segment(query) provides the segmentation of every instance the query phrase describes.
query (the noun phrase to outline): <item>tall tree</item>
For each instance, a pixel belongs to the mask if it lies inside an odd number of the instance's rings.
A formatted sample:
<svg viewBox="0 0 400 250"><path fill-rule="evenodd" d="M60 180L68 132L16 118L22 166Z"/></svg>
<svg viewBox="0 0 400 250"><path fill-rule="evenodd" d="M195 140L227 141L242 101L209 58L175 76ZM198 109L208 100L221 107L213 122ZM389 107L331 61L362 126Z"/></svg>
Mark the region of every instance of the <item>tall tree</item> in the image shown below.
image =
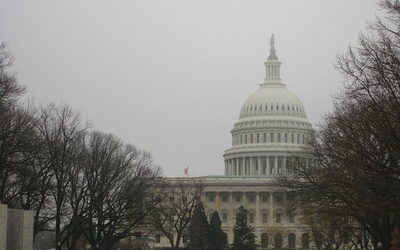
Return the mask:
<svg viewBox="0 0 400 250"><path fill-rule="evenodd" d="M204 211L204 207L202 202L199 199L196 203L195 209L194 209L192 218L190 222L189 229L189 235L190 239L189 244L189 249L192 250L202 250L206 249L208 245L209 225L207 217Z"/></svg>
<svg viewBox="0 0 400 250"><path fill-rule="evenodd" d="M231 249L234 250L253 250L257 249L257 245L255 240L256 236L254 234L254 229L250 226L249 226L247 222L248 220L248 211L243 206L239 206L239 211L236 215L236 223L234 229L233 228L234 234L234 238L233 243Z"/></svg>
<svg viewBox="0 0 400 250"><path fill-rule="evenodd" d="M202 191L204 187L203 183L201 179L187 178L180 178L176 179L160 180L159 186L159 190L162 196L159 206L150 223L154 229L160 232L167 237L173 249L178 249L184 236L188 234L188 227L193 215L194 209L197 201L200 199Z"/></svg>
<svg viewBox="0 0 400 250"><path fill-rule="evenodd" d="M43 164L46 164L52 173L51 185L52 207L52 211L49 211L48 216L54 219L56 242L56 249L60 250L63 243L69 238L64 235L67 229L68 219L68 214L71 211L67 209L66 196L66 192L71 185L71 181L70 176L77 168L79 164L78 157L82 149L82 142L87 130L88 126L82 123L79 113L74 112L71 108L66 105L57 106L52 103L46 107L42 107L39 114L37 125L37 130L43 141Z"/></svg>
<svg viewBox="0 0 400 250"><path fill-rule="evenodd" d="M137 234L141 229L143 223L153 212L157 207L159 194L155 193L156 185L161 175L160 169L152 163L151 155L147 152L136 149L133 145L122 143L119 139L112 135L94 131L89 135L84 152L83 174L87 188L87 223L88 229L84 232L86 237L94 249L109 249L121 239Z"/></svg>
<svg viewBox="0 0 400 250"><path fill-rule="evenodd" d="M355 221L370 235L374 248L381 244L383 249L389 249L392 232L400 225L400 180L400 58L400 2L392 0L382 0L378 3L385 13L385 19L378 19L369 25L370 31L369 35L360 35L358 47L350 47L346 53L338 56L337 69L342 73L346 80L344 89L336 96L333 111L325 116L324 121L319 127L314 140L309 143L308 154L301 157L315 159L304 165L299 160L293 167L294 176L286 178L285 186L300 192L302 196L302 211L306 213L324 214L328 216L346 216Z"/></svg>
<svg viewBox="0 0 400 250"><path fill-rule="evenodd" d="M208 241L209 241L207 249L210 250L224 250L228 249L228 247L227 234L221 229L221 225L222 223L220 219L220 217L217 211L215 211L212 216L210 222L210 227L208 237Z"/></svg>

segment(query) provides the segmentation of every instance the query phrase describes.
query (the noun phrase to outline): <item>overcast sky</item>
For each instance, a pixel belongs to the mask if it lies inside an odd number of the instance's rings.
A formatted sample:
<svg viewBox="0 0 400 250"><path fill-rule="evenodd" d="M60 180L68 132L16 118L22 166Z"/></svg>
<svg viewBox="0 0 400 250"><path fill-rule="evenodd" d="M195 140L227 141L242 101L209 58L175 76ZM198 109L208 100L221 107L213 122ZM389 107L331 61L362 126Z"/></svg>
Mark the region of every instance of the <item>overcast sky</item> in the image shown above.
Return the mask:
<svg viewBox="0 0 400 250"><path fill-rule="evenodd" d="M84 1L0 0L0 41L6 41L15 58L13 69L17 72L20 83L27 87L25 98L33 98L38 104L58 103L63 102L80 112L84 118L92 121L94 129L114 134L126 142L151 152L156 163L162 167L166 176L183 176L183 169L188 166L190 176L221 175L224 169L223 152L232 146L230 130L238 119L240 109L246 98L259 88L265 76L264 63L268 57L270 36L274 32L277 55L281 62L281 77L288 89L298 96L305 106L309 120L313 125L321 121L321 115L330 110L332 100L331 95L342 87L342 77L333 67L336 55L345 51L349 44L356 45L358 33L365 31L366 20L373 20L378 11L375 0L291 0L258 1L248 0L202 0Z"/></svg>

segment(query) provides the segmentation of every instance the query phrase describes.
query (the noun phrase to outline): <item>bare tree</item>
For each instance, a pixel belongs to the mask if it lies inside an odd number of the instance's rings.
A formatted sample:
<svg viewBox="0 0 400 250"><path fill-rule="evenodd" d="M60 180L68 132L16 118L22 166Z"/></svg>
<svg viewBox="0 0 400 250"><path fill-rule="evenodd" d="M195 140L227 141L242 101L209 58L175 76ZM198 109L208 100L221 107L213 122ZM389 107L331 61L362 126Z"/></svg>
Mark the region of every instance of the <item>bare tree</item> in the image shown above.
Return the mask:
<svg viewBox="0 0 400 250"><path fill-rule="evenodd" d="M168 238L170 244L173 249L179 249L181 242L185 236L188 236L188 227L193 215L194 210L198 200L200 199L204 186L204 185L201 179L187 178L178 178L176 179L172 179L160 180L159 186L159 190L162 195L162 198L158 210L154 213L153 218L150 223L153 227L156 230Z"/></svg>
<svg viewBox="0 0 400 250"><path fill-rule="evenodd" d="M344 89L336 96L333 112L327 114L302 158L315 159L305 164L300 159L291 167L294 175L280 179L282 185L297 192L301 195L301 212L308 214L323 214L329 217L348 217L365 230L371 238L374 248L381 244L383 249L389 249L392 232L400 225L400 214L398 208L400 204L400 156L399 152L400 144L400 25L400 5L398 1L382 0L379 4L386 13L385 20L378 19L369 25L371 33L367 36L360 34L359 47L349 47L347 53L338 56L337 68L344 75L346 82Z"/></svg>
<svg viewBox="0 0 400 250"><path fill-rule="evenodd" d="M86 237L94 249L108 249L120 240L139 233L143 222L154 210L159 199L154 194L155 186L160 176L160 169L154 165L150 154L144 151L138 150L132 145L124 144L117 138L110 134L106 134L95 131L91 133L87 141L85 151L85 156L83 164L83 177L87 186L87 227L88 230L84 231Z"/></svg>
<svg viewBox="0 0 400 250"><path fill-rule="evenodd" d="M37 130L43 141L43 163L49 168L52 173L51 185L52 211L48 211L48 216L52 219L55 226L56 249L61 249L62 244L69 239L65 234L67 230L68 220L68 214L71 211L67 209L66 198L67 194L66 192L71 185L70 174L74 171L79 164L78 157L81 151L82 141L86 133L88 126L87 124L82 124L79 113L75 113L71 108L65 105L58 106L51 104L46 107L42 107L38 116Z"/></svg>

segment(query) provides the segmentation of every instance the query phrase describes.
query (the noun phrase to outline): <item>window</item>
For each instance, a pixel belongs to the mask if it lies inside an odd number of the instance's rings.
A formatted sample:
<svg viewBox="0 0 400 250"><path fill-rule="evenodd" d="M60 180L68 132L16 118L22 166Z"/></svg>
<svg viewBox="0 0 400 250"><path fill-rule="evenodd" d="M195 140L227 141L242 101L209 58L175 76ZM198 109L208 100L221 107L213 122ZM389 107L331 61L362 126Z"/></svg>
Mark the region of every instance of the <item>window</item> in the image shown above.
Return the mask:
<svg viewBox="0 0 400 250"><path fill-rule="evenodd" d="M294 212L291 211L289 214L289 223L295 223L295 217Z"/></svg>
<svg viewBox="0 0 400 250"><path fill-rule="evenodd" d="M272 132L270 135L270 142L273 143L274 141L274 135Z"/></svg>
<svg viewBox="0 0 400 250"><path fill-rule="evenodd" d="M283 201L283 194L281 193L275 193L274 196L275 201L278 202L278 203Z"/></svg>
<svg viewBox="0 0 400 250"><path fill-rule="evenodd" d="M281 133L278 133L278 143L281 143Z"/></svg>
<svg viewBox="0 0 400 250"><path fill-rule="evenodd" d="M160 234L156 234L155 237L155 239L156 243L160 243L161 241L161 239Z"/></svg>
<svg viewBox="0 0 400 250"><path fill-rule="evenodd" d="M268 196L269 195L265 194L263 195L262 196L262 201L264 202L268 202Z"/></svg>
<svg viewBox="0 0 400 250"><path fill-rule="evenodd" d="M266 212L263 212L262 217L262 222L266 224L267 222L268 224L268 212L264 211Z"/></svg>
<svg viewBox="0 0 400 250"><path fill-rule="evenodd" d="M281 213L276 213L276 223L281 223Z"/></svg>
<svg viewBox="0 0 400 250"><path fill-rule="evenodd" d="M296 142L294 140L294 134L291 134L291 143L292 143Z"/></svg>
<svg viewBox="0 0 400 250"><path fill-rule="evenodd" d="M241 200L240 196L236 196L235 198L236 202L240 202Z"/></svg>
<svg viewBox="0 0 400 250"><path fill-rule="evenodd" d="M247 145L247 134L245 134L245 142Z"/></svg>
<svg viewBox="0 0 400 250"><path fill-rule="evenodd" d="M214 196L209 196L208 198L209 202L214 202Z"/></svg>
<svg viewBox="0 0 400 250"><path fill-rule="evenodd" d="M303 233L302 236L302 247L303 249L307 249L309 248L309 244L310 240L309 239L309 235L307 233Z"/></svg>
<svg viewBox="0 0 400 250"><path fill-rule="evenodd" d="M228 202L228 196L224 195L222 197L222 202L225 202L223 203Z"/></svg>
<svg viewBox="0 0 400 250"><path fill-rule="evenodd" d="M284 136L285 136L285 141L283 142L288 143L288 134L286 132Z"/></svg>
<svg viewBox="0 0 400 250"><path fill-rule="evenodd" d="M261 247L266 248L268 247L268 234L266 233L262 233L261 236Z"/></svg>
<svg viewBox="0 0 400 250"><path fill-rule="evenodd" d="M225 212L223 212L222 215L222 223L226 224L228 220L228 214Z"/></svg>
<svg viewBox="0 0 400 250"><path fill-rule="evenodd" d="M250 203L254 203L254 196L252 195L249 196L249 201Z"/></svg>
<svg viewBox="0 0 400 250"><path fill-rule="evenodd" d="M257 143L261 142L260 141L260 135L261 134L257 133Z"/></svg>
<svg viewBox="0 0 400 250"><path fill-rule="evenodd" d="M289 246L290 249L294 249L295 247L296 238L294 233L290 233L288 236L288 240Z"/></svg>
<svg viewBox="0 0 400 250"><path fill-rule="evenodd" d="M254 223L254 213L249 213L249 221L250 223Z"/></svg>
<svg viewBox="0 0 400 250"><path fill-rule="evenodd" d="M281 249L282 247L282 235L280 233L276 233L274 239L275 245L275 249Z"/></svg>
<svg viewBox="0 0 400 250"><path fill-rule="evenodd" d="M264 136L263 141L264 143L267 142L267 134L265 132L264 134L263 138Z"/></svg>
<svg viewBox="0 0 400 250"><path fill-rule="evenodd" d="M250 134L250 143L253 143L253 134Z"/></svg>

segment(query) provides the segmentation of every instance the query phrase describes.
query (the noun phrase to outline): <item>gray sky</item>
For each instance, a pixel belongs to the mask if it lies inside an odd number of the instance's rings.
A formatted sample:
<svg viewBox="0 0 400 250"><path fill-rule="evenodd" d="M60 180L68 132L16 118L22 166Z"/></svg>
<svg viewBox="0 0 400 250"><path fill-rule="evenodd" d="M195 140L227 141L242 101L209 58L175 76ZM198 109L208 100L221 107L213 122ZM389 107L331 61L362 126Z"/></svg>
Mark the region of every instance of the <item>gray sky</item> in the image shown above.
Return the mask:
<svg viewBox="0 0 400 250"><path fill-rule="evenodd" d="M365 30L367 20L373 20L378 8L375 1L357 0L305 0L301 1L273 0L256 1L250 0L182 0L108 1L0 0L0 41L6 41L15 58L14 68L21 83L27 87L27 98L33 98L37 103L62 102L81 112L83 117L92 121L94 129L114 134L124 141L151 152L156 163L162 167L166 176L183 176L183 169L188 166L190 176L214 175L223 174L224 165L222 155L231 145L231 130L238 118L240 109L246 98L256 91L263 81L265 72L264 63L269 55L269 38L274 32L277 55L282 63L281 77L287 88L299 97L305 106L309 121L314 124L321 120L321 115L330 109L332 100L331 95L342 86L342 77L334 70L333 65L337 53L344 52L349 44L356 45L358 34Z"/></svg>

